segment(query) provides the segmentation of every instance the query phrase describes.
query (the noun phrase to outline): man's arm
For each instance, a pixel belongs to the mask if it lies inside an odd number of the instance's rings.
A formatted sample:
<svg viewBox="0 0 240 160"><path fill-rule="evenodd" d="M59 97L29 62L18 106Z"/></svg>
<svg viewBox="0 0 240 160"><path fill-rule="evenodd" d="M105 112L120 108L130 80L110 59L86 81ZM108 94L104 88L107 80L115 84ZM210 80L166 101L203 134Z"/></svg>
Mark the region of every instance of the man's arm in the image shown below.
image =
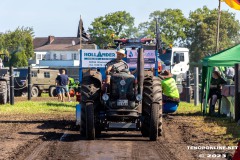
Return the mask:
<svg viewBox="0 0 240 160"><path fill-rule="evenodd" d="M109 65L111 66L108 66L105 72L106 72L106 75L110 75L109 74L112 69L113 65Z"/></svg>

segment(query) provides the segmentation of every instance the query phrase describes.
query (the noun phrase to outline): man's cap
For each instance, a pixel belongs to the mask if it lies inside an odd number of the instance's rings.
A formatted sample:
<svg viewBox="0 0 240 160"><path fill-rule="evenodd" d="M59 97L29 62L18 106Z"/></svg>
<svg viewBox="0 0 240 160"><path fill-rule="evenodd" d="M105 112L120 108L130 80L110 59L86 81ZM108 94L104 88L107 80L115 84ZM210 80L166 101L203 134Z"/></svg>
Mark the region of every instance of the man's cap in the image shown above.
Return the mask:
<svg viewBox="0 0 240 160"><path fill-rule="evenodd" d="M126 57L125 50L121 49L119 50L115 53L120 54L121 54L125 57Z"/></svg>
<svg viewBox="0 0 240 160"><path fill-rule="evenodd" d="M164 72L160 73L159 77L162 79L171 78L173 76L170 72L169 70L165 70Z"/></svg>

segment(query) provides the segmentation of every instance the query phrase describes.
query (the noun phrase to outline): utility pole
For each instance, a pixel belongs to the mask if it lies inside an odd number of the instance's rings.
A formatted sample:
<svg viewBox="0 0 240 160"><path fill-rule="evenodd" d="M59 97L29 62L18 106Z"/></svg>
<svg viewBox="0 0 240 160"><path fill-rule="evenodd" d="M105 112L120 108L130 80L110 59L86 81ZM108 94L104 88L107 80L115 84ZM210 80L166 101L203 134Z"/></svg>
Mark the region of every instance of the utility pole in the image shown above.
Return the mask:
<svg viewBox="0 0 240 160"><path fill-rule="evenodd" d="M217 27L216 42L216 48L215 52L216 54L219 50L219 34L220 26L221 12L221 0L219 0L218 10L218 14Z"/></svg>

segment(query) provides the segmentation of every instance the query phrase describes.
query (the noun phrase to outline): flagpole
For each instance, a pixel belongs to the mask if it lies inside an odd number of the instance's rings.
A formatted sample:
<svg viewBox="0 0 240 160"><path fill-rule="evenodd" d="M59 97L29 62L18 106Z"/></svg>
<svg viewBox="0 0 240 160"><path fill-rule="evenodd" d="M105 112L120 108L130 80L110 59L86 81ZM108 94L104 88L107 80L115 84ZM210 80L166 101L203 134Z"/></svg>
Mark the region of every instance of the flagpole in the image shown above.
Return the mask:
<svg viewBox="0 0 240 160"><path fill-rule="evenodd" d="M216 54L219 50L219 35L220 25L221 11L221 0L219 0L218 10L218 14L217 27L216 42L216 48L215 52Z"/></svg>

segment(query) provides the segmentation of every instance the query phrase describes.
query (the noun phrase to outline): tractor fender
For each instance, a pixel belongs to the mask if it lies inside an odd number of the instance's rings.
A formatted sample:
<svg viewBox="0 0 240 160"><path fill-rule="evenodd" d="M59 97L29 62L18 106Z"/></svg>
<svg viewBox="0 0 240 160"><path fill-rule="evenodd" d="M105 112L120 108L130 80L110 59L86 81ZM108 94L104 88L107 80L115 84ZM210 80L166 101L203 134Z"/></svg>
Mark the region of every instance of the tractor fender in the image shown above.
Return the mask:
<svg viewBox="0 0 240 160"><path fill-rule="evenodd" d="M100 83L101 86L102 82L102 74L96 70L88 70L87 72L83 73L83 79L88 78L90 77L95 79L96 80Z"/></svg>

